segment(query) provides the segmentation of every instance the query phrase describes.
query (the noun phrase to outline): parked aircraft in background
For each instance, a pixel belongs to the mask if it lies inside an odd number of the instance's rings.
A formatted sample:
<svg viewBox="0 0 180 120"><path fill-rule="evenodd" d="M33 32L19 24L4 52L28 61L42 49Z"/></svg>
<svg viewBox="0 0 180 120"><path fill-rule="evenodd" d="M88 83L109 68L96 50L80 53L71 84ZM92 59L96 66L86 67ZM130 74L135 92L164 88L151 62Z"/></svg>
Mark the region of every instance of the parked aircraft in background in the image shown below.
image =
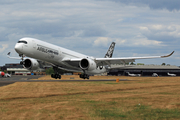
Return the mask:
<svg viewBox="0 0 180 120"><path fill-rule="evenodd" d="M0 74L3 78L5 74L5 73L1 71L0 70Z"/></svg>
<svg viewBox="0 0 180 120"><path fill-rule="evenodd" d="M6 72L4 76L7 77L11 77L11 75L7 73Z"/></svg>
<svg viewBox="0 0 180 120"><path fill-rule="evenodd" d="M1 71L0 70L0 75L3 77L11 77L11 75L7 73L5 73Z"/></svg>
<svg viewBox="0 0 180 120"><path fill-rule="evenodd" d="M152 76L154 77L158 77L158 74L157 73L153 73Z"/></svg>
<svg viewBox="0 0 180 120"><path fill-rule="evenodd" d="M141 74L131 74L128 72L127 72L129 76L141 76Z"/></svg>
<svg viewBox="0 0 180 120"><path fill-rule="evenodd" d="M176 74L174 74L166 73L170 76L176 76Z"/></svg>
<svg viewBox="0 0 180 120"><path fill-rule="evenodd" d="M10 53L8 53L8 57L10 58L21 59L21 64L26 68L30 70L35 70L37 69L45 63L52 65L54 70L55 74L52 74L51 77L61 79L61 76L59 70L60 69L68 71L77 72L81 72L80 78L89 79L89 75L98 74L107 72L111 69L111 65L114 64L124 64L131 62L135 62L136 59L144 59L159 58L163 58L171 56L174 52L174 50L171 54L163 56L159 56L139 57L131 57L115 58L111 58L113 53L115 43L112 43L109 49L104 58L97 58L78 53L58 46L39 40L32 38L22 38L17 42L15 46L15 50L19 55L22 58L13 57L9 57ZM24 56L31 57L25 59Z"/></svg>

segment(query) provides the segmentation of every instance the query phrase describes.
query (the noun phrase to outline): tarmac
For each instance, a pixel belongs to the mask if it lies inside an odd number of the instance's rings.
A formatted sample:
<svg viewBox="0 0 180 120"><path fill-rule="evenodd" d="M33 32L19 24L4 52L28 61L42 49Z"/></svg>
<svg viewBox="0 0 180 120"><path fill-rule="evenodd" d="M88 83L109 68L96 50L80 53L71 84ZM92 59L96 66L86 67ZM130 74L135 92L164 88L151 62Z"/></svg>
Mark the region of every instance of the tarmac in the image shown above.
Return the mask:
<svg viewBox="0 0 180 120"><path fill-rule="evenodd" d="M14 75L11 77L6 78L4 77L0 77L0 87L3 86L4 86L15 83L16 82L85 82L100 81L116 81L115 79L101 80L89 80L85 79L84 81L84 79L74 80L63 80L59 79L55 80L31 80L33 79L37 79L43 76L39 75L32 75L24 76L18 75ZM121 81L129 81L131 80L123 79L118 80Z"/></svg>

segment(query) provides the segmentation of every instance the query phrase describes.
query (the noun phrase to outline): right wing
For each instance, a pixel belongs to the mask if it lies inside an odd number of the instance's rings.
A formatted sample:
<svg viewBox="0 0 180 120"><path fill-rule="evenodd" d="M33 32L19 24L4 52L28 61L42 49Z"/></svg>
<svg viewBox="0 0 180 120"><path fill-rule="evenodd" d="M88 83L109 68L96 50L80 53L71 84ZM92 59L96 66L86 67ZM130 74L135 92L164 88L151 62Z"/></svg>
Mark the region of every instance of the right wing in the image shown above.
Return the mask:
<svg viewBox="0 0 180 120"><path fill-rule="evenodd" d="M165 58L171 56L174 52L174 50L171 54L160 56L156 56L140 57L130 57L114 58L95 58L91 60L94 60L96 62L97 66L102 66L106 65L111 66L111 64L125 64L131 62L135 62L135 60L140 59L146 59L161 58ZM61 61L64 62L65 62L73 66L78 67L79 67L79 62L83 59L81 58L73 58L75 59L71 58L65 58Z"/></svg>
<svg viewBox="0 0 180 120"><path fill-rule="evenodd" d="M146 59L161 58L165 58L171 56L174 52L173 50L173 52L167 55L159 56L154 56L140 57L130 57L116 58L95 58L95 60L98 66L107 65L111 66L111 64L123 64L131 62L135 62L135 60L140 59Z"/></svg>

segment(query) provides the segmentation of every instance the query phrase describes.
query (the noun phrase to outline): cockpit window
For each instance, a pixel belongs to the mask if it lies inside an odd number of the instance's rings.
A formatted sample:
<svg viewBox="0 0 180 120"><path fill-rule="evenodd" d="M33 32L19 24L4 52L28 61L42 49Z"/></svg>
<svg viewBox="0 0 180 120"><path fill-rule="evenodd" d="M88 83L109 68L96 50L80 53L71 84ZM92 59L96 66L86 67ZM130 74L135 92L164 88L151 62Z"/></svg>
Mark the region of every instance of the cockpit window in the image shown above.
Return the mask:
<svg viewBox="0 0 180 120"><path fill-rule="evenodd" d="M23 43L27 44L27 41L18 41L18 43Z"/></svg>

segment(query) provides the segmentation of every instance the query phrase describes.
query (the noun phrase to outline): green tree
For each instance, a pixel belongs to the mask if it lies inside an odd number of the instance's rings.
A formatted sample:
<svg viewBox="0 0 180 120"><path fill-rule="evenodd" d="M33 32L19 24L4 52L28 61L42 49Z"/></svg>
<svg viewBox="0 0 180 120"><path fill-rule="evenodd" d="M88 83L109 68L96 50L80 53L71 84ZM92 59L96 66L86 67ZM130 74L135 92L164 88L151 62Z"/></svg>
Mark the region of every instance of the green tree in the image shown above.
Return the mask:
<svg viewBox="0 0 180 120"><path fill-rule="evenodd" d="M5 71L4 69L4 73L7 73L6 69Z"/></svg>
<svg viewBox="0 0 180 120"><path fill-rule="evenodd" d="M135 63L131 62L130 65L137 65Z"/></svg>
<svg viewBox="0 0 180 120"><path fill-rule="evenodd" d="M54 71L52 67L51 68L47 68L46 70L46 74L49 75L54 74Z"/></svg>
<svg viewBox="0 0 180 120"><path fill-rule="evenodd" d="M161 64L165 66L166 64L167 63L163 63Z"/></svg>
<svg viewBox="0 0 180 120"><path fill-rule="evenodd" d="M144 63L137 63L137 65L144 65Z"/></svg>
<svg viewBox="0 0 180 120"><path fill-rule="evenodd" d="M55 73L52 67L50 68L48 68L45 70L47 75L50 75ZM60 74L69 73L68 71L63 71L65 70L58 69L58 73Z"/></svg>

